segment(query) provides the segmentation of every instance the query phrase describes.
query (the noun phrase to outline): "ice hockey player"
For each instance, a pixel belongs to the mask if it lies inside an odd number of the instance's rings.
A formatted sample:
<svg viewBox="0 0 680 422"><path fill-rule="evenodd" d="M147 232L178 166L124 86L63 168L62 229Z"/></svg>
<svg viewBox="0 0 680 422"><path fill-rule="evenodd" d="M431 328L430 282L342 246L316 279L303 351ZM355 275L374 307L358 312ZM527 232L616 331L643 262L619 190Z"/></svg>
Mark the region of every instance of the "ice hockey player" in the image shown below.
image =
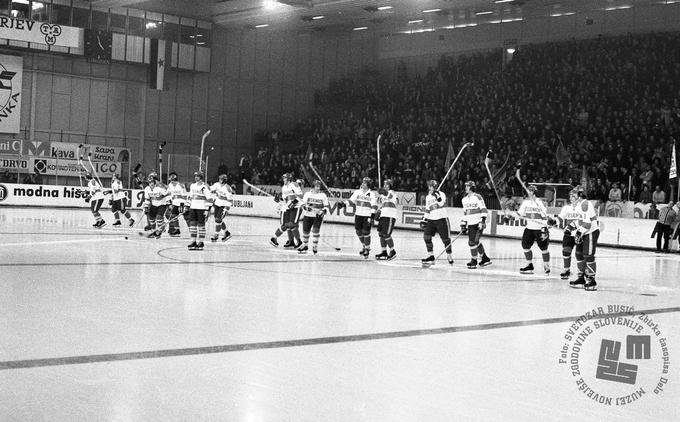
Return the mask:
<svg viewBox="0 0 680 422"><path fill-rule="evenodd" d="M380 261L384 259L391 260L396 257L396 252L394 248L394 242L391 235L394 228L397 216L396 201L396 196L392 188L392 179L386 179L383 183L383 187L378 190L379 194L378 201L379 208L376 214L378 221L378 232L382 251L374 257Z"/></svg>
<svg viewBox="0 0 680 422"><path fill-rule="evenodd" d="M93 227L100 228L106 224L99 211L105 198L101 184L88 173L84 176L88 181L87 187L89 191L85 201L90 203L90 208L92 213L96 220L95 224L93 224Z"/></svg>
<svg viewBox="0 0 680 422"><path fill-rule="evenodd" d="M171 172L169 175L169 181L167 188L168 193L171 197L171 202L169 206L169 222L168 224L169 228L168 232L171 237L176 237L180 236L179 221L178 222L179 215L185 213L187 194L184 184L179 182L177 173Z"/></svg>
<svg viewBox="0 0 680 422"><path fill-rule="evenodd" d="M215 232L211 239L212 242L216 242L220 237L221 231L225 231L221 238L223 242L229 240L232 236L227 227L224 220L232 204L233 196L233 192L231 187L228 183L228 179L226 174L220 174L217 182L213 184L210 189L215 199L213 208L215 221Z"/></svg>
<svg viewBox="0 0 680 422"><path fill-rule="evenodd" d="M486 221L488 212L482 196L476 193L476 183L468 180L465 184L465 195L462 200L462 204L464 209L464 216L461 220L461 234L468 233L468 244L470 248L471 256L471 260L467 265L468 268L473 269L477 268L478 263L477 259L478 253L481 258L478 265L482 267L492 264L490 258L486 255L485 250L480 241L483 231L486 227Z"/></svg>
<svg viewBox="0 0 680 422"><path fill-rule="evenodd" d="M329 201L327 196L321 189L321 182L315 179L312 184L312 189L304 194L301 205L303 213L303 219L302 226L303 230L302 239L302 244L298 249L298 253L303 254L307 253L309 240L311 231L312 239L312 250L315 255L318 251L318 245L320 234L320 229L325 215L330 207Z"/></svg>
<svg viewBox="0 0 680 422"><path fill-rule="evenodd" d="M581 214L580 218L576 223L576 230L574 231L575 253L577 263L578 275L577 279L569 283L571 287L578 288L582 287L588 291L595 291L597 284L595 280L596 270L595 256L597 243L599 236L599 225L596 212L593 205L587 199L583 189L581 187L577 187L575 192L579 198L578 208Z"/></svg>
<svg viewBox="0 0 680 422"><path fill-rule="evenodd" d="M162 228L166 208L169 198L166 188L160 183L158 174L152 171L147 178L148 186L145 187L144 192L145 202L143 206L144 214L146 214L152 231L147 237L152 238L160 238L162 232Z"/></svg>
<svg viewBox="0 0 680 422"><path fill-rule="evenodd" d="M427 180L428 194L426 198L425 213L420 225L424 232L424 239L428 255L427 257L421 260L423 267L427 268L435 264L435 259L433 249L433 236L438 233L445 247L448 261L451 266L454 261L452 256L450 234L451 232L446 210L446 197L444 193L437 190L438 185L436 180Z"/></svg>
<svg viewBox="0 0 680 422"><path fill-rule="evenodd" d="M205 184L203 174L199 172L194 172L194 183L191 184L188 195L189 205L188 218L189 230L192 241L188 246L188 250L203 250L206 233L205 223L209 214L209 210L211 195L209 186Z"/></svg>
<svg viewBox="0 0 680 422"><path fill-rule="evenodd" d="M303 196L300 187L294 182L292 173L285 173L282 177L283 182L281 196L283 202L280 215L280 226L276 231L274 237L270 238L270 242L273 246L278 247L278 237L285 232L288 232L289 236L288 242L284 244L284 248L299 248L302 244L299 233L298 224L301 213L299 207Z"/></svg>
<svg viewBox="0 0 680 422"><path fill-rule="evenodd" d="M521 204L517 214L527 220L527 224L523 233L521 243L527 263L527 265L519 270L521 274L533 274L534 268L532 261L533 257L531 248L535 242L541 251L544 265L544 270L546 274L550 274L550 255L548 247L549 245L549 233L547 225L548 219L546 206L541 200L537 198L535 193L537 189L535 185L531 185L526 189L529 191Z"/></svg>
<svg viewBox="0 0 680 422"><path fill-rule="evenodd" d="M564 232L562 242L563 272L560 275L561 279L565 280L569 278L571 274L570 269L572 252L575 245L574 232L577 226L577 222L581 217L581 213L579 210L579 204L580 198L578 195L578 189L576 186L569 194L569 203L563 206L558 217L563 221L564 227Z"/></svg>
<svg viewBox="0 0 680 422"><path fill-rule="evenodd" d="M370 190L371 179L367 177L363 177L360 188L354 192L348 200L339 204L340 208L350 205L355 206L355 231L362 245L362 249L359 254L367 260L370 254L371 237L370 232L373 219L377 210L377 197L375 193Z"/></svg>
<svg viewBox="0 0 680 422"><path fill-rule="evenodd" d="M123 189L123 185L117 174L113 174L111 181L112 198L111 203L111 209L115 220L112 226L121 226L120 213L122 213L129 222L129 227L133 226L135 222L126 208L126 206L128 199L124 190Z"/></svg>

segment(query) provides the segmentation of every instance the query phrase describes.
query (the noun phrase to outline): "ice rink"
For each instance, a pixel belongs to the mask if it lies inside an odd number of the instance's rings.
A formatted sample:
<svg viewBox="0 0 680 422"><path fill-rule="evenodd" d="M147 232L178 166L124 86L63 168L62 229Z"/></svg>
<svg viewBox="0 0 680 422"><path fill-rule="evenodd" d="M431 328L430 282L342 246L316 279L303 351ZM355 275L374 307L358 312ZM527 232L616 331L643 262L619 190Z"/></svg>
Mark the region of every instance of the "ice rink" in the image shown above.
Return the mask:
<svg viewBox="0 0 680 422"><path fill-rule="evenodd" d="M535 275L520 275L518 269L525 264L519 240L483 239L494 265L470 271L464 265L470 258L466 238L454 242L454 266L447 265L444 256L429 270L419 266L425 250L420 231L394 231L398 259L379 263L372 258L380 246L374 230L371 260L358 257L359 244L351 226L324 224L319 255L302 255L267 244L278 223L274 219L229 217L228 224L234 238L225 243L207 243L204 252L187 251L188 233L184 224L182 238L145 239L137 235L139 229L111 228L112 214L103 212L108 225L96 231L89 210L0 208L0 421L195 421L200 420L261 421L680 421L680 373L676 370L680 357L680 255L604 248L598 249L598 292L571 289L558 277L562 266L560 245L551 244L553 274L543 275L538 250L534 247ZM653 347L652 363L639 370L646 394L626 406L600 404L581 391L569 366L559 363L565 334L574 320L589 310L623 304L648 313L667 339L670 368L662 393L647 390L661 371L662 362ZM594 371L598 359L583 352L582 371ZM596 392L613 391L605 380L588 383ZM435 254L443 249L437 237Z"/></svg>

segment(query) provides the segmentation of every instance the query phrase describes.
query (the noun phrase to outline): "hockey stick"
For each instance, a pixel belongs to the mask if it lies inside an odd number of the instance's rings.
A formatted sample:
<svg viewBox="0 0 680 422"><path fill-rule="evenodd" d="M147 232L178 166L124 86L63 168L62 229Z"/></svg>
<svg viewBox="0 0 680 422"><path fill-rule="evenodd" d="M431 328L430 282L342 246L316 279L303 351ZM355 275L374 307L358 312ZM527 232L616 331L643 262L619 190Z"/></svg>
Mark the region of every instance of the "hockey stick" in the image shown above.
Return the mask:
<svg viewBox="0 0 680 422"><path fill-rule="evenodd" d="M163 229L169 224L179 219L179 217L183 214L178 214L178 215L169 220L166 221L160 225L150 231L158 231ZM140 236L146 236L148 233L148 231L141 231L137 233Z"/></svg>
<svg viewBox="0 0 680 422"><path fill-rule="evenodd" d="M455 241L462 235L462 231L461 230L450 242L448 248L446 246L444 249L435 259L437 260L438 259L448 250L446 249L451 249L452 252L452 246Z"/></svg>
<svg viewBox="0 0 680 422"><path fill-rule="evenodd" d="M158 151L159 167L159 175L161 179L161 183L162 183L163 173L163 148L166 144L168 142L164 141L159 145Z"/></svg>
<svg viewBox="0 0 680 422"><path fill-rule="evenodd" d="M330 189L328 187L315 168L310 159L309 164L309 165L315 175L320 182L329 194L332 196Z"/></svg>
<svg viewBox="0 0 680 422"><path fill-rule="evenodd" d="M377 138L376 144L377 158L377 162L378 182L378 188L382 187L381 179L380 158L380 142L382 135L383 132L381 131Z"/></svg>
<svg viewBox="0 0 680 422"><path fill-rule="evenodd" d="M488 157L493 151L489 150L486 155L484 162L486 169L491 181L492 187L499 203L500 210L503 214L504 221L508 218L507 209L508 208L504 208L494 180L494 175L492 175L489 167L489 163L492 159ZM509 158L509 153L505 163L501 168L502 169L506 165ZM496 177L500 173L500 169L496 174Z"/></svg>
<svg viewBox="0 0 680 422"><path fill-rule="evenodd" d="M206 131L202 137L199 161L199 173L202 173L203 167L203 160L204 146L205 140L207 137L211 132L209 129L208 131Z"/></svg>
<svg viewBox="0 0 680 422"><path fill-rule="evenodd" d="M242 179L243 183L256 191L263 194L264 195L269 197L273 197L275 196L255 186L250 183L245 179Z"/></svg>
<svg viewBox="0 0 680 422"><path fill-rule="evenodd" d="M450 166L447 172L437 188L437 190L440 190L442 186L445 182L449 175L451 171L460 157L462 153L467 147L472 146L475 144L472 142L468 142L463 145L461 149Z"/></svg>

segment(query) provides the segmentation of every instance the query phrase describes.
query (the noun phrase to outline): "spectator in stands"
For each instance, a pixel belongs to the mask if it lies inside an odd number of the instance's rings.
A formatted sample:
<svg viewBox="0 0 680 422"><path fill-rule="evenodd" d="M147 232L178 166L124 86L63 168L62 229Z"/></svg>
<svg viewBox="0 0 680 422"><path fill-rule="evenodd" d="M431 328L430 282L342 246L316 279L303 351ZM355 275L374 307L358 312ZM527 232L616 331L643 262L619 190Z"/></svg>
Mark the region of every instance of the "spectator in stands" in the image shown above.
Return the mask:
<svg viewBox="0 0 680 422"><path fill-rule="evenodd" d="M32 180L33 184L43 184L43 181L42 174L37 171L35 171L32 177Z"/></svg>
<svg viewBox="0 0 680 422"><path fill-rule="evenodd" d="M661 188L661 186L657 185L652 195L652 202L656 204L662 204L666 202L666 197L665 193Z"/></svg>
<svg viewBox="0 0 680 422"><path fill-rule="evenodd" d="M620 188L619 187L618 183L612 183L612 187L609 192L608 199L609 201L614 202L620 202L622 199L622 192Z"/></svg>
<svg viewBox="0 0 680 422"><path fill-rule="evenodd" d="M639 202L646 204L652 202L652 196L648 185L644 184L642 186L642 192L640 192L639 198Z"/></svg>
<svg viewBox="0 0 680 422"><path fill-rule="evenodd" d="M27 173L23 180L23 184L32 184L34 183L30 173Z"/></svg>
<svg viewBox="0 0 680 422"><path fill-rule="evenodd" d="M666 206L659 211L658 220L654 230L656 234L656 251L661 253L661 240L664 239L663 252L669 252L669 243L671 232L671 226L675 221L677 215L672 201Z"/></svg>
<svg viewBox="0 0 680 422"><path fill-rule="evenodd" d="M0 182L9 183L13 182L14 181L11 175L7 169L2 175L2 177L0 177Z"/></svg>

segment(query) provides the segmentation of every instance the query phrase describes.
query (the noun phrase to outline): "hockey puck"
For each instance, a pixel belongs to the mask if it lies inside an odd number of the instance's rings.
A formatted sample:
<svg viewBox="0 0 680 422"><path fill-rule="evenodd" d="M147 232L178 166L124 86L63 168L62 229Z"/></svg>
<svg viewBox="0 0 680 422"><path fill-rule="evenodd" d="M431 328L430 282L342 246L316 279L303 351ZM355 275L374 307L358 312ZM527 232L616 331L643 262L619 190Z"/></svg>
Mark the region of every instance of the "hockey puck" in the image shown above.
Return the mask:
<svg viewBox="0 0 680 422"><path fill-rule="evenodd" d="M128 240L128 238L129 237L125 236L125 240Z"/></svg>

